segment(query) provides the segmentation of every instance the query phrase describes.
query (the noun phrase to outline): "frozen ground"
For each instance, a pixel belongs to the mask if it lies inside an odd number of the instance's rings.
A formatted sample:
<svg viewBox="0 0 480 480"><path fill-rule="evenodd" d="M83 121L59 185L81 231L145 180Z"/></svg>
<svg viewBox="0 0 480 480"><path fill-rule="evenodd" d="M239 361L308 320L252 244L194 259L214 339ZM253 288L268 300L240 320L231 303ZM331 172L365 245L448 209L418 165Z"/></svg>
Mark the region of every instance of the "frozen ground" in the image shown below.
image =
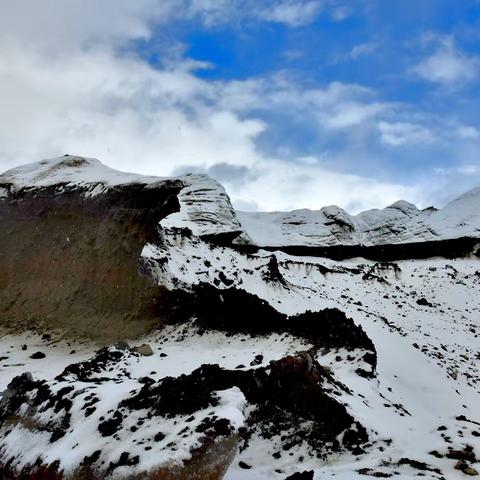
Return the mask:
<svg viewBox="0 0 480 480"><path fill-rule="evenodd" d="M293 472L314 470L316 478L352 479L391 475L405 480L423 474L424 478L464 479L465 474L454 468L457 460L447 457L449 450L463 450L470 445L478 457L480 449L479 316L478 290L480 282L480 262L474 259L407 261L380 264L362 259L336 262L327 259L290 257L282 252L244 255L225 247L215 247L197 238L186 238L171 232L162 247L147 246L143 253L159 282L173 288L185 288L196 283L211 283L220 288L238 287L261 297L280 311L289 314L334 307L340 308L364 329L375 345L378 357L376 378L364 378L355 372L361 362L361 351L334 350L317 353L317 362L330 368L334 375L346 388L334 388L334 395L369 432L370 442L364 456L344 452L319 459L312 455L306 444L283 452L281 441L253 436L247 447L238 452L226 476L227 480L248 479L282 479ZM226 369L258 368L283 357L310 348L309 342L281 333L273 333L262 337L209 331L199 334L194 325L171 326L130 343L134 345L146 343L154 349L151 356L126 356L105 375L113 380L123 378L125 382L115 387L121 389L103 405L98 414L114 407L130 391L140 387L138 380L148 376L154 380L188 374L203 364L218 364ZM91 357L97 346L86 343L72 345L63 340L32 333L4 335L0 341L1 373L0 382L3 389L14 375L29 371L37 378L51 380L67 366ZM141 466L146 467L155 450L143 452ZM35 352L45 353L45 358L31 359ZM272 276L272 258L279 270ZM186 447L194 445L195 437L189 437ZM133 434L123 440L129 444L134 440ZM470 463L478 471L479 463ZM92 417L93 426L99 417ZM254 364L260 354L261 362Z"/></svg>
<svg viewBox="0 0 480 480"><path fill-rule="evenodd" d="M234 456L225 480L282 480L297 472L314 472L303 478L352 480L374 478L462 479L475 471L455 468L460 458L471 469L480 470L480 261L478 257L378 262L358 258L337 262L326 258L290 256L280 251L249 254L208 242L210 235L231 235L244 227L242 241L273 245L379 243L395 238L401 241L447 238L464 235L478 236L478 189L464 195L441 210L420 211L405 201L354 217L333 206L320 211L240 215L241 225L222 187L203 176L182 176L185 187L180 196L180 211L162 221L164 229L158 243L145 245L141 258L142 270L168 291L188 294L211 285L223 303L232 290L252 302L264 300L263 313L271 307L291 318L308 310L338 309L351 319L350 330L358 333L360 325L376 349L376 370L372 373L365 346L320 346L312 339L285 328L254 333L256 323L268 322L266 318L244 318L251 331L242 331L242 325L199 324L195 315L187 321L166 326L139 338L98 351L100 346L88 341L68 340L58 331L0 332L0 388L4 393L1 405L21 399L0 427L0 457L19 469L40 459L47 465L57 461L65 474L72 473L86 457L101 466L108 477L123 478L166 465L179 465L205 444L205 435L215 443L220 436L237 439L246 427L251 434L234 445ZM318 426L313 418L301 417L294 429L288 423L284 432L267 435L250 422L260 407L243 390L229 384L230 379L265 380L286 357L294 369L300 360L309 365L298 387L311 388L312 377L322 385L317 397L340 413L344 409L359 425L348 425L319 452L302 436ZM80 185L93 195L126 181L154 185L159 179L130 176L111 171L95 160L70 157L43 162L12 171L0 178L0 196L32 185ZM369 438L360 448L343 448L347 430L364 426ZM21 384L5 389L15 376ZM219 381L215 376L227 375L228 382ZM210 390L202 390L202 382L210 383ZM288 397L295 404L297 390ZM267 408L277 399L268 399Z"/></svg>

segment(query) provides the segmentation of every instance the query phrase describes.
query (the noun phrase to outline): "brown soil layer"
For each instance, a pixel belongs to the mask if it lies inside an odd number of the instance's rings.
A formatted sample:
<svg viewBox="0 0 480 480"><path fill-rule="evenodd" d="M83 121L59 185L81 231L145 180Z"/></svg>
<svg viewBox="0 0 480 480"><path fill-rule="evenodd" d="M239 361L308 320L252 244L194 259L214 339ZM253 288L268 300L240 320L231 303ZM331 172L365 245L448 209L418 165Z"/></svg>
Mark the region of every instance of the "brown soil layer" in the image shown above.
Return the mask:
<svg viewBox="0 0 480 480"><path fill-rule="evenodd" d="M179 209L177 194L183 186L180 181L162 181L155 185L129 184L112 187L98 195L88 197L88 188L59 185L34 189L24 189L0 200L0 324L12 327L30 327L36 323L107 341L143 333L154 325L156 307L162 292L150 279L139 271L139 259L143 246L157 237L158 221Z"/></svg>

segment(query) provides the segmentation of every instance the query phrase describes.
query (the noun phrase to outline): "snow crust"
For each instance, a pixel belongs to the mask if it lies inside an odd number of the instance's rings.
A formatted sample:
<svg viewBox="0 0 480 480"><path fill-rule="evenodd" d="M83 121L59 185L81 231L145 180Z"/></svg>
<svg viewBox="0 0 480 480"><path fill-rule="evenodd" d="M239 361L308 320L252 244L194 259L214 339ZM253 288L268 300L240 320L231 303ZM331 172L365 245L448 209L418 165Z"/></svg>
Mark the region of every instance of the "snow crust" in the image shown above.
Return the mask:
<svg viewBox="0 0 480 480"><path fill-rule="evenodd" d="M240 451L225 480L253 479L283 479L287 473L313 469L316 478L366 479L358 470L365 469L388 474L396 473L395 478L412 479L418 472L408 465L397 463L403 458L413 459L439 469L443 473L427 472L426 479L463 478L451 459L432 456L431 451L446 452L447 447L462 448L469 445L480 451L479 429L480 369L478 350L480 344L479 259L444 260L439 258L427 260L406 260L393 263L381 263L360 259L339 262L323 258L309 257L293 257L281 252L269 253L261 251L248 257L229 248L212 246L197 239L183 239L174 233L167 235L167 245L161 251L150 245L143 253L151 258L163 259L157 273L159 282L171 286L203 282L214 283L221 289L232 285L258 295L279 310L288 314L325 308L339 308L365 329L377 349L378 358L377 375L374 380L362 378L355 371L361 361L362 352L332 351L318 357L319 364L328 366L351 393L337 391L350 413L364 425L368 425L373 442L365 457L346 455L333 456L325 465L310 457L307 448L294 449L274 461L272 455L282 449L279 439L266 440L257 436L246 450ZM282 282L271 282L264 279L271 256L277 259ZM240 460L255 467L247 471L237 466ZM263 349L268 359L269 346ZM205 265L204 258L209 258L210 265ZM428 305L423 305L422 299L428 299ZM219 277L228 279L227 286ZM283 474L274 473L274 468Z"/></svg>
<svg viewBox="0 0 480 480"><path fill-rule="evenodd" d="M98 188L91 194L99 194L107 188L123 184L138 183L149 185L161 183L164 179L159 177L147 176L131 173L120 172L105 165L96 159L69 155L43 160L37 162L13 168L0 175L0 184L12 184L15 189L48 187L63 184L74 186L98 185Z"/></svg>
<svg viewBox="0 0 480 480"><path fill-rule="evenodd" d="M352 216L339 207L331 206L315 211L305 209L288 212L236 212L244 229L253 243L259 246L295 246L374 245L417 242L464 237L480 237L480 188L477 188L452 201L441 210L430 209L420 210L414 205L405 201L399 201L381 210L377 209L368 210Z"/></svg>
<svg viewBox="0 0 480 480"><path fill-rule="evenodd" d="M377 348L378 360L376 378L370 379L359 376L355 371L362 363L363 352L339 349L318 354L317 360L332 371L342 388L332 386L332 393L344 403L348 411L368 429L371 440L366 455L338 454L324 461L312 456L306 444L283 453L281 439L254 436L245 450L239 451L224 480L280 480L297 471L313 470L316 478L364 479L362 468L391 475L404 480L416 477L418 470L399 462L403 457L422 462L442 473L426 472L429 479L462 479L464 474L454 469L455 461L444 457L438 458L428 453L435 450L445 455L449 447L460 449L468 445L480 453L480 422L478 406L480 395L480 360L478 356L480 327L480 304L478 300L480 261L473 259L446 259L414 260L385 264L359 259L337 262L325 258L293 257L281 252L244 255L230 248L215 246L197 237L185 237L175 230L166 231L163 246L148 245L143 252L159 283L171 288L205 282L228 288L227 284L218 281L221 272L231 284L260 296L280 311L291 314L324 308L338 307L365 329ZM183 325L148 335L136 342L152 345L153 356L128 356L112 369L101 374L106 380L95 388L100 398L97 411L88 423L79 415L74 417L73 433L54 449L40 433L25 432L21 427L2 446L17 455L19 464L32 460L31 452L48 452L48 460L59 458L65 469L73 468L80 452L85 455L89 441L95 449L100 448L108 461L115 461L123 450L139 456L141 462L135 467L123 467L114 475L131 474L164 461L181 461L196 443L197 437L182 438L178 434L186 424L181 416L161 424L176 450L167 450L164 442L145 451L139 443L154 433L154 426L149 423L135 434L121 435L113 445L97 434L98 416L117 407L119 402L140 387L138 380L147 375L156 381L168 376L177 377L207 363L216 363L230 369L249 364L259 354L263 355L261 366L289 354L310 348L306 341L275 333L262 337L205 332L201 335ZM70 356L70 346L54 338L45 340L36 334L16 335L9 334L0 339L1 370L0 383L4 388L14 374L31 370L35 377L50 379L69 363L87 358L93 351L93 346L76 346L76 353ZM250 410L237 390L218 393L223 400L213 410L197 412L195 423L210 414L228 418L238 428ZM272 256L276 258L282 281L271 281L265 277ZM45 359L33 360L28 356L38 349L46 354ZM79 395L74 412L81 408L83 396ZM240 468L239 461L252 466L249 470ZM136 415L125 426L136 425ZM429 305L417 302L426 298Z"/></svg>
<svg viewBox="0 0 480 480"><path fill-rule="evenodd" d="M217 182L208 176L199 174L188 174L179 178L185 186L178 195L180 206L180 211L170 215L161 221L162 227L169 228L175 227L189 229L195 236L209 236L223 234L230 234L234 237L242 233L242 228L238 220L229 198L223 187Z"/></svg>

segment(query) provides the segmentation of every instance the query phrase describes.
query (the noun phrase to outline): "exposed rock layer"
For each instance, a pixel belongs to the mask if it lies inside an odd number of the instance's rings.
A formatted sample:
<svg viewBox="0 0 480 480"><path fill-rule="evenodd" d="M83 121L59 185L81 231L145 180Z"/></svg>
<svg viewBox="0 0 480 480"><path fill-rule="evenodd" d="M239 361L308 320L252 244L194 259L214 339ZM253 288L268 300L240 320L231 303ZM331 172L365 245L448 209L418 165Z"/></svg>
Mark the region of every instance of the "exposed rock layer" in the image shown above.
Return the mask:
<svg viewBox="0 0 480 480"><path fill-rule="evenodd" d="M259 247L250 244L232 245L238 251L246 253L253 253L260 250L275 251L282 251L290 255L299 256L324 257L336 260L342 260L350 258L361 257L372 260L384 262L395 260L418 259L425 259L434 257L455 258L467 257L471 255L480 256L480 239L472 237L460 237L462 238L391 244L377 245L340 245L324 246L302 245L269 246Z"/></svg>
<svg viewBox="0 0 480 480"><path fill-rule="evenodd" d="M30 324L34 321L46 322L51 326L68 328L82 334L93 334L107 338L138 334L149 328L155 317L155 310L161 290L139 271L139 258L144 244L155 239L159 220L177 210L179 206L176 196L183 185L180 181L163 181L153 185L136 183L112 186L96 195L91 195L92 186L71 186L66 184L16 190L11 185L3 184L11 193L0 198L0 296L0 322L9 325Z"/></svg>

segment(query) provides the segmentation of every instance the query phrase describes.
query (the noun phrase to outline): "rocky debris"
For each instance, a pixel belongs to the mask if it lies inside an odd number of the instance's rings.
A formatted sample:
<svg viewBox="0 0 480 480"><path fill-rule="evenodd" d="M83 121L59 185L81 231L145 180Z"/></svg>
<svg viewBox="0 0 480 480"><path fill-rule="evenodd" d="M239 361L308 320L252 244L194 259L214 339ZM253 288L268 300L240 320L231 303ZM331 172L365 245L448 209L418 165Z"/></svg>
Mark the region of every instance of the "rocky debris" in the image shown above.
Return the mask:
<svg viewBox="0 0 480 480"><path fill-rule="evenodd" d="M69 394L73 391L73 387L64 387L55 392L50 387L45 380L34 380L30 373L26 373L12 379L0 402L0 429L9 434L11 430L11 423L17 423L25 427L37 430L48 434L51 443L56 441L63 437L70 425L72 402L69 398ZM53 407L58 415L55 420L43 423L37 419L37 414ZM4 459L3 465L8 464ZM23 415L18 413L23 410Z"/></svg>
<svg viewBox="0 0 480 480"><path fill-rule="evenodd" d="M474 449L471 445L467 445L462 449L455 450L457 449L450 448L446 456L447 458L472 462L476 462L477 460Z"/></svg>
<svg viewBox="0 0 480 480"><path fill-rule="evenodd" d="M135 353L138 353L139 355L146 356L152 356L154 352L153 351L150 345L146 344L144 344L137 346L133 347L132 351Z"/></svg>
<svg viewBox="0 0 480 480"><path fill-rule="evenodd" d="M455 465L454 468L461 471L465 474L469 476L478 476L479 474L477 470L470 466L467 462L463 460L459 460Z"/></svg>
<svg viewBox="0 0 480 480"><path fill-rule="evenodd" d="M46 357L46 355L42 352L36 352L31 355L30 354L30 358L35 359L42 359Z"/></svg>
<svg viewBox="0 0 480 480"><path fill-rule="evenodd" d="M180 378L180 386L176 386L176 379L165 379L163 390L165 398L152 398L145 404L136 403L132 398L140 399L144 390L151 388L149 382L137 384L137 393L123 390L117 401L125 398L116 411L110 409L112 388L119 382L125 382L127 378L108 377L110 363L105 361L106 353L104 349L88 362L67 368L69 372L77 371L81 375L73 380L70 372L67 380L60 378L52 382L34 380L29 373L15 377L9 385L0 403L0 472L5 479L28 479L105 478L118 471L130 478L144 478L148 469L148 478L185 479L195 478L217 480L221 479L237 451L238 433L242 416L240 410L244 398L238 389L204 393L212 400L203 404L201 399L175 398L176 392L187 386ZM17 440L19 432L30 446L27 450ZM131 353L112 348L112 353L121 354L125 360ZM181 401L193 402L196 408L188 409ZM195 413L195 417L182 416L181 411ZM187 426L182 430L176 426L183 424ZM117 454L119 445L125 450ZM159 458L152 465L151 458Z"/></svg>
<svg viewBox="0 0 480 480"><path fill-rule="evenodd" d="M191 291L175 290L166 295L159 309L159 317L174 323L182 323L194 318L196 325L202 329L214 329L232 334L245 333L256 336L283 332L306 340L317 348L331 349L335 348L364 349L370 352L365 359L374 370L376 363L376 354L373 344L361 327L357 325L341 311L337 309L327 309L316 312L307 311L301 314L290 316L280 313L264 300L255 295L234 287L219 290L210 284L200 284L191 286Z"/></svg>
<svg viewBox="0 0 480 480"><path fill-rule="evenodd" d="M439 474L443 473L439 470L440 469L431 466L423 462L403 457L405 458L401 458L398 462L398 465L408 465L416 470L433 472Z"/></svg>
<svg viewBox="0 0 480 480"><path fill-rule="evenodd" d="M183 375L177 378L166 378L155 384L147 384L135 395L121 402L118 411L124 418L132 414L128 412L148 408L153 415L189 415L198 410L218 405L218 401L214 392L238 387L249 403L255 406L247 421L246 428L241 434L245 447L253 432L259 432L264 438L281 437L284 451L304 442L319 456L344 448L357 453L363 453L362 446L368 439L366 430L348 414L344 406L325 392L335 382L330 373L319 365L307 352L270 362L269 367L250 370L226 370L216 365L203 365L188 375ZM209 427L217 431L221 426L216 422ZM338 437L343 431L343 441L339 442Z"/></svg>
<svg viewBox="0 0 480 480"><path fill-rule="evenodd" d="M252 362L250 362L250 366L254 366L262 364L263 360L263 355L261 354L257 354Z"/></svg>
<svg viewBox="0 0 480 480"><path fill-rule="evenodd" d="M426 299L427 298L422 297L418 299L417 298L416 303L421 306L423 306L431 307L435 306Z"/></svg>
<svg viewBox="0 0 480 480"><path fill-rule="evenodd" d="M362 468L357 470L357 472L361 475L370 476L378 478L388 478L393 477L393 474L388 472L376 471L370 468Z"/></svg>
<svg viewBox="0 0 480 480"><path fill-rule="evenodd" d="M81 363L77 363L67 366L61 374L56 377L56 381L74 381L89 382L96 378L100 381L103 377L101 375L114 365L118 364L121 359L134 354L126 343L119 342L112 347L105 347L99 350L94 357Z"/></svg>
<svg viewBox="0 0 480 480"><path fill-rule="evenodd" d="M126 466L140 476L145 455L153 454L154 448L162 452L161 458L173 459L180 437L191 449L183 459L180 467L172 469L160 461L151 471L163 473L158 478L189 478L186 472L205 471L205 478L219 479L232 460L239 442L244 449L254 433L267 439L278 438L285 452L305 444L316 456L325 456L332 452L347 450L360 455L368 439L367 430L352 418L344 406L330 392L339 386L330 372L320 366L308 351L270 362L269 366L246 370L228 370L215 365L203 365L188 375L138 382L130 391L124 389L115 409L102 404L110 401L106 393L117 383L127 379L108 374L113 361L120 368L133 352L112 347L100 351L92 359L69 367L54 381L34 380L29 373L13 378L0 404L0 452L10 452L1 454L0 469L9 478L36 478L45 471L52 472L52 477L61 479L75 472L94 472L100 478ZM82 423L97 429L89 434L89 441L82 444L82 454L75 456L77 464L65 471L61 455L65 445L74 445L81 441L82 430L76 424L79 411L83 413ZM23 451L20 445L15 444L15 433L20 426L27 429L28 435L39 439L38 453ZM232 418L221 415L235 407L241 398L250 405L248 419L240 424L236 414ZM116 457L107 446L121 441L124 452ZM43 461L41 443L48 440L49 462ZM183 425L181 432L175 425Z"/></svg>

